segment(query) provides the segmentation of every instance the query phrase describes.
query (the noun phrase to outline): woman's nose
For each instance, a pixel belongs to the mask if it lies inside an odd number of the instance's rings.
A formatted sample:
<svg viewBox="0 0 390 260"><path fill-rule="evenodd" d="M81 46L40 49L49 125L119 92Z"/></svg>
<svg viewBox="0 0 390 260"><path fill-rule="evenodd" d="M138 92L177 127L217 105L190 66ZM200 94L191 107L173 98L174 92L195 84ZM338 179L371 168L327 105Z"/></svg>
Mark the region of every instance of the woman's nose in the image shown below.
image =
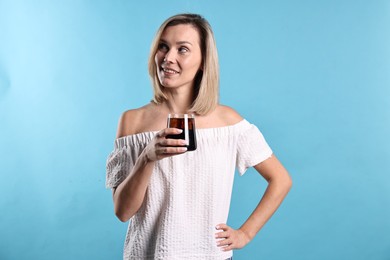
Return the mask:
<svg viewBox="0 0 390 260"><path fill-rule="evenodd" d="M173 51L171 50L170 50L165 54L164 58L164 62L166 62L173 63L175 60L175 55Z"/></svg>

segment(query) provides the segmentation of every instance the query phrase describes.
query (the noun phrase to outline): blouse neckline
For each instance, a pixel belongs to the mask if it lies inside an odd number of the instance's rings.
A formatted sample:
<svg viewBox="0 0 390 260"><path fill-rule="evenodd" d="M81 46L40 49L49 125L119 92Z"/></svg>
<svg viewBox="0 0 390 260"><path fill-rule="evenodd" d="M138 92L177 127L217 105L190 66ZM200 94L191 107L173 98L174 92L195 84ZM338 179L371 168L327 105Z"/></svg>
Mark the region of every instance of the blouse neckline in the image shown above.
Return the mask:
<svg viewBox="0 0 390 260"><path fill-rule="evenodd" d="M220 130L229 130L232 128L238 127L241 125L243 125L249 123L246 119L242 119L242 120L234 124L230 125L217 127L203 128L196 128L196 131L199 132L204 132ZM116 140L120 140L126 138L136 137L138 136L153 135L160 131L161 130L157 130L153 131L147 131L123 136L116 139Z"/></svg>

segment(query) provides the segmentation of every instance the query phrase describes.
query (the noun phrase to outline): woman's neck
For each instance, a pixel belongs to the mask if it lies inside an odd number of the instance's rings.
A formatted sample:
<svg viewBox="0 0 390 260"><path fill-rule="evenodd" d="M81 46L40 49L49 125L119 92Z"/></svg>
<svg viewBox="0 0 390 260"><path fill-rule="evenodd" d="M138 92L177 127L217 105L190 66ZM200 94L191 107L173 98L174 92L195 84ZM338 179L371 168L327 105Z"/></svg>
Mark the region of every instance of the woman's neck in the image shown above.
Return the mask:
<svg viewBox="0 0 390 260"><path fill-rule="evenodd" d="M192 93L177 93L169 92L167 93L166 94L167 98L166 103L168 110L172 113L185 113L189 112L189 109L193 102L193 97Z"/></svg>

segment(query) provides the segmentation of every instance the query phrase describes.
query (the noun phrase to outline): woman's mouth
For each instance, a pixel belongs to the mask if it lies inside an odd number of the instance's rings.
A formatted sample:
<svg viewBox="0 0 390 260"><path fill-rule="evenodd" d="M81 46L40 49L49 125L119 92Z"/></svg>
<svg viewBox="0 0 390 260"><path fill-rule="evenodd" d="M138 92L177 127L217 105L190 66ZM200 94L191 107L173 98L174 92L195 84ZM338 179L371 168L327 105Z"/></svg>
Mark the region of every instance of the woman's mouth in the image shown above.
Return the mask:
<svg viewBox="0 0 390 260"><path fill-rule="evenodd" d="M174 75L179 73L179 72L169 68L162 68L162 70L164 73L165 74L170 75Z"/></svg>

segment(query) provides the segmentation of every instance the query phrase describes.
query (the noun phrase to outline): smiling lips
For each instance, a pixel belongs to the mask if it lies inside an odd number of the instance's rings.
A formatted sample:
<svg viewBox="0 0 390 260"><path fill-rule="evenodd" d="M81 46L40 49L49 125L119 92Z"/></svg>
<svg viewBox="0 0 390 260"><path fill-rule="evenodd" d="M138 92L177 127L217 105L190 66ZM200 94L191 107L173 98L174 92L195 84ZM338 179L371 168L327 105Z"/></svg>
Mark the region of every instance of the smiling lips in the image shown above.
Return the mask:
<svg viewBox="0 0 390 260"><path fill-rule="evenodd" d="M172 75L180 73L179 72L175 70L168 68L162 68L163 72L168 75Z"/></svg>

